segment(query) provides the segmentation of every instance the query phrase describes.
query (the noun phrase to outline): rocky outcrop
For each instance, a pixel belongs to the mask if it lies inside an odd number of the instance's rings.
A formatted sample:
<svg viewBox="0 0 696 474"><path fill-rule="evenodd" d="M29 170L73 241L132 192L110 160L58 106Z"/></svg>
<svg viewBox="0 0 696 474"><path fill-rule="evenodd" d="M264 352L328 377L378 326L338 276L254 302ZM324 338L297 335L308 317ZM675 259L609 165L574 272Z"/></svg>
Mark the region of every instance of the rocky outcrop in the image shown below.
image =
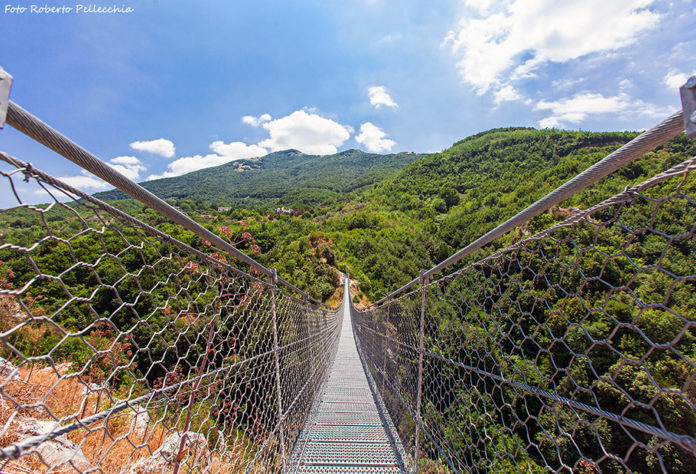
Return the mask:
<svg viewBox="0 0 696 474"><path fill-rule="evenodd" d="M0 376L7 378L11 380L19 378L19 369L16 367L9 361L1 357L0 358Z"/></svg>
<svg viewBox="0 0 696 474"><path fill-rule="evenodd" d="M62 435L50 440L42 443L34 448L48 466L55 467L62 466L67 467L71 466L81 471L87 470L91 468L91 464L77 445L68 439L66 435ZM59 423L52 421L41 421L34 418L20 418L13 423L13 431L21 437L19 443L23 444L31 441L41 436L51 432L59 428Z"/></svg>
<svg viewBox="0 0 696 474"><path fill-rule="evenodd" d="M150 420L147 410L139 409L133 416L131 423L131 435L135 436L138 441L144 438L147 432L148 427Z"/></svg>
<svg viewBox="0 0 696 474"><path fill-rule="evenodd" d="M178 455L181 461L185 456L193 456L197 461L197 468L204 472L207 470L210 459L206 439L202 434L190 431L186 433L186 438L183 450L180 454L181 440L184 434L178 433L173 433L167 436L161 446L153 452L151 456L138 460L128 471L129 474L160 474L172 472L176 464Z"/></svg>

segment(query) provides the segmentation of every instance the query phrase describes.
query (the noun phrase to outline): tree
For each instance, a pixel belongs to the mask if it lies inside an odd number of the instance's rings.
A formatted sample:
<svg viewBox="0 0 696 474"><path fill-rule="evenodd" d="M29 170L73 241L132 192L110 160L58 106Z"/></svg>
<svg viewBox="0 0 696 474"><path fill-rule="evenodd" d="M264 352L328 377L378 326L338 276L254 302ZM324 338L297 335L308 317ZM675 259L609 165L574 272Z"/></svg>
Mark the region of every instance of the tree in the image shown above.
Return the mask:
<svg viewBox="0 0 696 474"><path fill-rule="evenodd" d="M459 196L456 190L449 186L443 186L438 193L438 197L442 199L445 203L448 209L455 205L459 204Z"/></svg>

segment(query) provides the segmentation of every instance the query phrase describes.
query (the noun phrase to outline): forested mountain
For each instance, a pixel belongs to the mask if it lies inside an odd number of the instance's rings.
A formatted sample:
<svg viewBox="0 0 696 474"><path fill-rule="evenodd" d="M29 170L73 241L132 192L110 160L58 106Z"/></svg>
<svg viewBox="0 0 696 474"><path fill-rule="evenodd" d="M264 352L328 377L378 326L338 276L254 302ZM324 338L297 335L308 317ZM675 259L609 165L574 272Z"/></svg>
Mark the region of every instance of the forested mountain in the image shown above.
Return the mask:
<svg viewBox="0 0 696 474"><path fill-rule="evenodd" d="M208 168L177 177L160 179L142 183L144 187L162 198L187 199L214 203L223 206L257 207L266 205L307 206L332 203L344 193L359 189L391 176L406 165L424 156L416 153L402 153L381 155L353 149L332 155L322 156L305 154L296 150L281 151L257 158L235 161L216 167ZM123 199L128 196L117 190L96 194L98 198L105 200Z"/></svg>
<svg viewBox="0 0 696 474"><path fill-rule="evenodd" d="M408 166L395 176L361 193L350 203L325 218L319 227L329 230L340 261L344 261L372 298L379 297L415 277L420 269L429 268L524 208L633 138L636 133L616 132L599 133L525 129L493 129L462 140L440 153L432 154ZM695 142L682 135L563 203L561 207L588 207L687 158L696 154ZM528 226L494 244L493 249L516 239L524 232L536 231L567 216L557 211L536 217Z"/></svg>
<svg viewBox="0 0 696 474"><path fill-rule="evenodd" d="M375 301L458 250L636 136L627 132L589 133L514 128L492 130L461 140L446 150L423 157L413 154L376 156L354 151L321 158L286 152L147 184L150 189L171 201L197 221L317 299L329 301L338 285L338 270L349 273L361 285L357 300ZM499 346L501 341L465 336L485 346L486 364L518 364L528 382L586 404L601 403L612 410L623 396L638 401L628 414L646 424L652 419L645 406L659 415L671 433L694 434L696 418L680 396L654 395L657 384L676 393L693 384L696 307L696 249L693 237L695 173L679 185L679 196L657 209L652 201L626 205L621 222L608 223L599 235L591 218L579 225L571 240L541 242L548 254L524 262L527 278L510 286L488 282L472 285L485 295L504 296L469 308L465 315L453 306L438 312L440 335L451 335L452 344L426 340L431 350L447 357L465 340L457 328L461 318L477 318L489 334L506 334L508 344L526 351L523 357L505 357L487 348ZM73 202L62 206L8 209L0 214L0 287L10 290L21 289L34 315L54 314L50 323L36 317L8 342L21 354L51 354L55 361L69 360L81 365L94 358L90 347L138 347L132 373L109 382L115 392L131 390L134 381L146 380L150 387L177 362L164 359L168 347L189 342L178 338L173 323L189 326L188 321L171 321L172 308L196 307L196 301L178 288L206 284L189 254L172 254L166 239L143 243L143 231ZM696 154L696 142L681 135L469 257L469 262L566 218L574 207L587 208ZM514 462L535 466L562 459L577 460L579 450L597 459L608 453L626 453L634 441L619 429L584 418L589 431L574 422L576 414L560 408L537 415L547 432L532 432L527 423L514 436L531 436L543 447L539 453L516 451ZM203 240L131 199L113 203L146 223L217 259L228 259ZM693 455L667 445L659 448L670 472L693 473ZM468 386L442 412L455 427L472 391ZM655 457L641 454L628 460L635 472L661 472ZM15 326L18 309L0 297L0 331ZM456 374L443 372L423 386L455 386ZM676 177L648 190L659 198L674 191ZM497 432L496 420L484 416L472 425L482 432ZM298 201L301 211L288 215L262 204L291 205ZM545 442L571 432L578 447ZM82 334L98 317L109 321L110 328L94 328L84 340ZM622 472L621 466L609 458L601 472ZM540 274L558 282L562 271L566 287L533 277ZM558 256L562 269L550 268L548 255ZM461 303L468 295L455 286L453 298ZM92 381L102 381L107 371L96 367ZM571 361L593 357L592 369ZM585 336L614 346L591 347ZM505 274L509 270L490 264L487 272ZM114 343L112 329L131 338ZM217 212L217 205L236 203L230 211ZM626 358L645 364L651 375L632 364ZM518 408L518 421L530 415L523 406ZM138 315L147 315L147 326L139 325ZM514 438L500 437L500 442L513 446ZM199 346L191 353L194 360L204 349ZM118 197L118 193L101 193L101 198ZM597 216L611 222L615 213Z"/></svg>
<svg viewBox="0 0 696 474"><path fill-rule="evenodd" d="M253 235L262 252L256 257L269 266L277 267L280 275L307 289L318 298L330 296L333 277L327 266L351 272L367 297L373 301L415 277L419 270L431 267L635 137L633 132L580 132L508 128L488 131L463 139L444 151L425 156L415 154L373 155L354 150L319 158L293 151L276 153L259 160L243 160L179 177L145 183L153 192L178 204L183 210L216 230L225 227L241 233L243 229ZM560 208L588 207L695 154L695 142L682 135L561 204ZM531 231L536 231L568 215L555 209L534 219L530 224L493 244L496 249ZM277 215L260 204L298 204L306 210L298 216ZM210 204L235 203L231 212L217 213ZM165 220L149 212L150 222L170 228ZM97 194L103 199L121 196L118 191ZM254 165L255 170L239 172L237 168ZM411 163L397 171L406 161ZM491 249L476 253L480 256Z"/></svg>
<svg viewBox="0 0 696 474"><path fill-rule="evenodd" d="M442 152L426 156L414 154L377 155L351 150L322 158L291 151L276 153L257 160L242 160L179 177L145 183L149 189L179 206L188 215L250 253L265 266L277 268L279 275L321 300L327 300L338 285L336 270L348 272L360 283L361 297L372 302L415 277L421 269L430 268L636 136L628 132L595 133L513 128L491 130L463 139ZM682 135L584 191L475 254L473 259L565 218L569 207L586 208L695 154L696 143ZM205 249L200 239L131 199L116 204L142 220L198 248ZM24 241L38 241L43 230L40 225L24 222L21 214L8 213L0 224L2 235ZM271 205L300 205L295 215L277 214ZM70 218L62 214L54 217L70 230ZM98 194L103 199L120 197L119 191ZM216 206L232 203L232 211L218 212ZM1 262L12 262L13 256L0 255Z"/></svg>

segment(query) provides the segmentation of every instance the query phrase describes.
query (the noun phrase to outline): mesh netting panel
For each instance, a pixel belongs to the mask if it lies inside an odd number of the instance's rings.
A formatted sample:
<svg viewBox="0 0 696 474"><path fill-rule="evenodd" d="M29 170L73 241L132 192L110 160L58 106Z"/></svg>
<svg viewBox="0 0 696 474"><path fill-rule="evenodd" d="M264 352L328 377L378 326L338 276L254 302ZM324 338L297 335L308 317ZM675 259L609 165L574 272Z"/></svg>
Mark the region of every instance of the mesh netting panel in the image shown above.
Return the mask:
<svg viewBox="0 0 696 474"><path fill-rule="evenodd" d="M696 159L692 159L522 242L371 310L352 314L359 346L406 447L425 472L645 472L693 472L696 461L696 181Z"/></svg>
<svg viewBox="0 0 696 474"><path fill-rule="evenodd" d="M17 205L0 211L0 468L4 472L265 472L281 471L335 351L341 321L337 314L228 265L222 254L206 255L2 153L4 171L0 171L5 195L13 196ZM40 192L49 205L25 205L23 197L35 198Z"/></svg>

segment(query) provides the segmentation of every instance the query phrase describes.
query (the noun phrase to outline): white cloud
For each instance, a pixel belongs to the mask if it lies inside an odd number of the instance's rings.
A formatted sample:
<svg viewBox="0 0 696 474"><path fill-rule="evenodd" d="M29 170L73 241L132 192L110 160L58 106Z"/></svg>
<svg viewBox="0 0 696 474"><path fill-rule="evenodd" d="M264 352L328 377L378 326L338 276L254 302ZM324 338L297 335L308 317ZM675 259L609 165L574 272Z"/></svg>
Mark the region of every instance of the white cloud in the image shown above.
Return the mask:
<svg viewBox="0 0 696 474"><path fill-rule="evenodd" d="M269 131L271 137L258 143L262 147L269 148L273 151L289 149L296 149L308 154L314 154L323 155L337 153L337 147L341 145L350 137L351 129L337 122L320 116L314 113L310 113L300 110L289 115L263 124L264 128Z"/></svg>
<svg viewBox="0 0 696 474"><path fill-rule="evenodd" d="M215 141L209 146L212 151L221 156L234 160L257 157L266 155L268 151L260 146L254 145L248 145L242 142L235 142L225 143L221 141Z"/></svg>
<svg viewBox="0 0 696 474"><path fill-rule="evenodd" d="M131 156L120 156L109 160L113 164L128 166L135 166L143 164L137 157Z"/></svg>
<svg viewBox="0 0 696 474"><path fill-rule="evenodd" d="M218 166L234 160L234 159L215 154L208 154L206 155L196 155L188 157L182 157L170 163L167 171L160 175L150 175L147 180L174 177L209 167Z"/></svg>
<svg viewBox="0 0 696 474"><path fill-rule="evenodd" d="M105 181L93 175L86 170L82 170L80 175L59 177L58 179L73 187L83 191L99 191L112 188L114 187ZM131 180L138 180L141 171L145 171L146 167L142 163L137 157L129 156L118 156L105 163Z"/></svg>
<svg viewBox="0 0 696 474"><path fill-rule="evenodd" d="M378 108L382 106L391 107L398 107L398 105L392 98L384 86L373 86L368 89L369 100L371 104Z"/></svg>
<svg viewBox="0 0 696 474"><path fill-rule="evenodd" d="M273 118L267 112L258 117L250 116L252 115L243 116L242 119L243 122L254 127L257 127L263 123L271 120Z"/></svg>
<svg viewBox="0 0 696 474"><path fill-rule="evenodd" d="M145 171L147 169L138 158L131 156L121 156L110 160L109 165L117 171L132 180L138 180L141 171Z"/></svg>
<svg viewBox="0 0 696 474"><path fill-rule="evenodd" d="M487 12L493 3L494 0L466 0L465 4L469 7L474 9L478 11L483 14Z"/></svg>
<svg viewBox="0 0 696 474"><path fill-rule="evenodd" d="M686 74L678 72L679 71L671 70L664 78L664 83L671 89L677 89L686 83L688 77Z"/></svg>
<svg viewBox="0 0 696 474"><path fill-rule="evenodd" d="M564 78L553 80L552 83L553 89L557 91L565 90L569 90L574 88L580 84L587 81L587 78L581 77L573 79Z"/></svg>
<svg viewBox="0 0 696 474"><path fill-rule="evenodd" d="M633 83L630 79L626 78L619 82L618 86L621 91L624 91L629 89L633 87Z"/></svg>
<svg viewBox="0 0 696 474"><path fill-rule="evenodd" d="M368 151L377 153L391 150L395 143L393 140L386 138L387 136L385 132L370 122L366 122L361 125L359 134L355 138L357 142L365 145Z"/></svg>
<svg viewBox="0 0 696 474"><path fill-rule="evenodd" d="M548 128L558 128L562 125L560 121L555 117L546 117L548 118L541 119L539 122L539 127L543 129Z"/></svg>
<svg viewBox="0 0 696 474"><path fill-rule="evenodd" d="M114 187L105 181L93 175L86 170L82 170L80 175L59 177L58 179L73 187L83 191L99 191L112 188ZM105 163L129 179L133 180L137 180L141 172L147 169L137 157L129 156L118 156Z"/></svg>
<svg viewBox="0 0 696 474"><path fill-rule="evenodd" d="M670 111L633 98L624 93L608 97L598 93L588 92L581 92L569 98L565 98L555 101L540 100L534 109L551 111L551 115L539 121L539 126L543 128L558 127L568 123L580 123L591 115L601 115L605 114L624 115L628 114L655 117L666 115Z"/></svg>
<svg viewBox="0 0 696 474"><path fill-rule="evenodd" d="M135 150L142 151L162 156L166 158L172 158L175 154L175 148L173 142L167 139L159 138L159 139L148 141L137 141L130 144L130 147Z"/></svg>
<svg viewBox="0 0 696 474"><path fill-rule="evenodd" d="M149 175L148 180L180 176L187 173L210 167L222 165L235 160L257 157L266 155L268 151L260 146L254 145L248 145L242 142L237 142L225 143L221 141L215 141L208 146L214 153L210 154L185 157L180 158L170 163L167 170L162 175Z"/></svg>
<svg viewBox="0 0 696 474"><path fill-rule="evenodd" d="M113 187L113 186L83 170L81 175L74 176L60 177L58 179L71 186L83 191L88 189L91 190L105 190Z"/></svg>
<svg viewBox="0 0 696 474"><path fill-rule="evenodd" d="M269 131L270 137L257 144L249 145L241 141L226 143L219 141L212 142L209 146L213 153L178 158L169 164L167 170L161 174L153 174L149 176L148 180L178 176L205 168L222 165L235 160L264 156L271 150L275 151L293 148L309 154L332 154L337 152L337 147L344 143L350 136L352 129L332 120L322 117L317 114L302 110L272 121L270 114L264 114L259 117L246 116L242 118L244 122L254 126L262 124L264 129Z"/></svg>
<svg viewBox="0 0 696 474"><path fill-rule="evenodd" d="M275 120L267 113L258 117L246 116L242 118L243 122L253 126L261 125L268 130L270 137L256 144L248 144L239 141L227 143L215 141L208 146L213 153L182 157L171 162L162 174L152 174L146 179L151 180L178 176L205 168L222 165L235 160L265 156L268 152L295 148L305 153L322 155L336 153L338 147L348 139L353 131L350 127L320 116L311 109L304 109ZM113 163L117 165L126 165L126 163ZM130 163L135 166L139 163Z"/></svg>
<svg viewBox="0 0 696 474"><path fill-rule="evenodd" d="M521 100L523 98L521 94L514 87L510 85L506 85L494 93L494 100L496 104L504 102L515 101Z"/></svg>
<svg viewBox="0 0 696 474"><path fill-rule="evenodd" d="M475 88L479 94L483 94L507 73L513 78L531 77L539 66L547 62L566 62L593 53L612 51L632 44L641 32L656 25L661 17L647 8L654 0L585 0L581 2L576 0L508 0L490 9L487 1L469 1L479 12L488 11L485 15L473 13L460 20L458 27L447 34L442 46L448 46L459 59L457 65L463 79Z"/></svg>

